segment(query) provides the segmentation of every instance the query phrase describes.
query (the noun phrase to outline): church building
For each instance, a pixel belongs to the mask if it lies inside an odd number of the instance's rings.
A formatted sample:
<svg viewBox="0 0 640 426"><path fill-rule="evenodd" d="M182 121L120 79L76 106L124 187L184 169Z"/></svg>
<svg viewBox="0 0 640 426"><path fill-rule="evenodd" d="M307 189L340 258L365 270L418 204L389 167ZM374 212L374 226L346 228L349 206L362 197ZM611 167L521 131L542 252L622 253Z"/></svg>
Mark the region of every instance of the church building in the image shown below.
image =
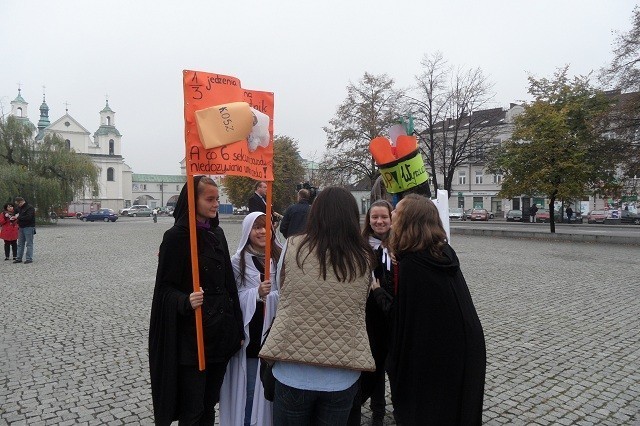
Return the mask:
<svg viewBox="0 0 640 426"><path fill-rule="evenodd" d="M64 115L53 122L49 118L49 109L43 94L43 101L40 107L40 118L36 127L29 121L27 108L28 104L22 97L19 90L18 96L11 102L11 115L26 121L34 131L36 144L41 141L48 135L56 134L65 141L67 148L90 157L98 169L98 191L94 193L90 191L76 196L75 202L84 203L90 203L101 208L110 208L116 211L131 203L132 195L132 170L124 161L122 154L122 136L116 127L115 112L111 109L107 99L105 106L99 113L99 126L93 134L69 114L68 108Z"/></svg>

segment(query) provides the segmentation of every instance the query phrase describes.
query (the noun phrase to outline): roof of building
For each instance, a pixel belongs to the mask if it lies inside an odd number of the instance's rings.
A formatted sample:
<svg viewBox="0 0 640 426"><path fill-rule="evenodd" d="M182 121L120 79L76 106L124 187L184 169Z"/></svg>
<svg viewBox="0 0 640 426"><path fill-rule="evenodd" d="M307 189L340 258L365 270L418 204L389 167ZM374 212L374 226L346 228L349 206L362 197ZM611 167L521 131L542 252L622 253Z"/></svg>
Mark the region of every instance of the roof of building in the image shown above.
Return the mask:
<svg viewBox="0 0 640 426"><path fill-rule="evenodd" d="M23 103L28 105L28 103L22 98L21 93L21 89L18 89L18 93L19 92L17 96L11 103Z"/></svg>
<svg viewBox="0 0 640 426"><path fill-rule="evenodd" d="M122 136L115 126L111 125L100 125L100 126L96 131L93 136L95 137L98 136L114 135L118 136Z"/></svg>
<svg viewBox="0 0 640 426"><path fill-rule="evenodd" d="M114 111L109 107L108 100L106 100L106 104L104 108L100 111L101 113L104 112L109 112L114 113Z"/></svg>
<svg viewBox="0 0 640 426"><path fill-rule="evenodd" d="M182 183L186 182L186 175L171 175L149 174L140 174L132 173L132 181L137 182L163 183L181 182Z"/></svg>

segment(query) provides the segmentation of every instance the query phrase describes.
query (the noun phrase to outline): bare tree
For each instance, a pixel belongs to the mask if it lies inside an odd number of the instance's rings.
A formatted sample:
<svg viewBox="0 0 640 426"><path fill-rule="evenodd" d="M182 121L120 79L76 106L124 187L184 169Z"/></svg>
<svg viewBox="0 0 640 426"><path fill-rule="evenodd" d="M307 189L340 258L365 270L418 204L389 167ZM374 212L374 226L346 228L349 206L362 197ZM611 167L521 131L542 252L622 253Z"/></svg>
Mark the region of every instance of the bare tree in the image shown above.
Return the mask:
<svg viewBox="0 0 640 426"><path fill-rule="evenodd" d="M324 177L328 181L342 184L351 183L366 177L373 183L378 175L378 170L368 148L370 141L379 135L385 135L388 129L397 122L401 115L404 92L394 88L394 81L385 74L376 76L366 72L357 84L350 83L347 87L347 96L343 102L338 108L336 114L329 122L330 126L324 127L328 140L326 145L327 151L321 165Z"/></svg>
<svg viewBox="0 0 640 426"><path fill-rule="evenodd" d="M617 88L617 93L612 94L613 101L610 116L612 125L610 129L618 137L627 142L627 154L622 166L624 172L627 177L634 178L640 175L640 95L638 91L640 87L640 6L636 6L633 11L632 22L632 27L627 33L618 33L613 50L614 57L609 67L601 70L600 81L604 86Z"/></svg>
<svg viewBox="0 0 640 426"><path fill-rule="evenodd" d="M435 193L440 185L437 178L440 173L443 177L443 186L450 194L455 169L461 165L472 160L481 160L485 150L492 141L496 133L495 126L487 125L502 112L500 108L484 110L493 98L492 85L484 75L480 68L465 70L461 68L455 69L448 64L440 52L425 55L421 63L424 71L416 77L416 97L409 97L411 112L414 118L419 138L419 145L426 162L426 166L430 169Z"/></svg>

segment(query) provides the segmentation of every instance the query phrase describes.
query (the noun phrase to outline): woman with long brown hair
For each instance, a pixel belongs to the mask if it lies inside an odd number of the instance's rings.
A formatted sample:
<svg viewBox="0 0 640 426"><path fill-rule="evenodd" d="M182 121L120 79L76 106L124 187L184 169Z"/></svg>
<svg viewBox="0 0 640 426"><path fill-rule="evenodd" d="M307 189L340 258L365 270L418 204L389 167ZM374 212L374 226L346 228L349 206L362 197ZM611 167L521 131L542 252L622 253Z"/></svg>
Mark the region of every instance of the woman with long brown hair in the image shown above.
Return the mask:
<svg viewBox="0 0 640 426"><path fill-rule="evenodd" d="M275 378L274 425L309 425L313 421L317 424L345 425L358 387L358 380L361 371L373 371L376 367L370 351L365 325L364 308L371 277L372 250L360 233L359 214L355 199L345 188L329 187L319 193L310 210L305 233L289 238L283 250L282 265L279 269L280 301L276 318L265 344L259 356L275 364L272 371Z"/></svg>
<svg viewBox="0 0 640 426"><path fill-rule="evenodd" d="M396 416L401 425L481 425L486 363L486 352L483 331L455 251L450 247L436 207L428 198L412 194L404 197L397 205L393 213L389 245L399 262L399 280L398 291L394 301L392 338L387 363Z"/></svg>

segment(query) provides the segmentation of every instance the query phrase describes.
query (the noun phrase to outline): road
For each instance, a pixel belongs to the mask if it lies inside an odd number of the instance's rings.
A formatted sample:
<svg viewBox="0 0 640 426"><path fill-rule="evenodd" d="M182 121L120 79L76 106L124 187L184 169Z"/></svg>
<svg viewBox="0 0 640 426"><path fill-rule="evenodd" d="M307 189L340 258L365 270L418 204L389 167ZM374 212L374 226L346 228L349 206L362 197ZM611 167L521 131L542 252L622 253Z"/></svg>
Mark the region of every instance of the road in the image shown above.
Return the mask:
<svg viewBox="0 0 640 426"><path fill-rule="evenodd" d="M487 425L517 424L559 425L629 425L640 421L640 287L640 247L620 244L575 244L534 239L494 238L457 234L452 239L485 331L488 352L483 421ZM57 226L38 227L33 265L1 263L0 338L0 425L152 424L147 355L148 320L159 246L163 232L173 224L170 217L161 217L155 225L150 218L121 218L115 223L85 223L75 220L61 220ZM233 252L240 235L238 218L222 220ZM512 226L506 223L490 222L490 226ZM487 224L474 223L461 226L483 227ZM371 413L364 411L363 425ZM386 424L393 424L389 413Z"/></svg>

